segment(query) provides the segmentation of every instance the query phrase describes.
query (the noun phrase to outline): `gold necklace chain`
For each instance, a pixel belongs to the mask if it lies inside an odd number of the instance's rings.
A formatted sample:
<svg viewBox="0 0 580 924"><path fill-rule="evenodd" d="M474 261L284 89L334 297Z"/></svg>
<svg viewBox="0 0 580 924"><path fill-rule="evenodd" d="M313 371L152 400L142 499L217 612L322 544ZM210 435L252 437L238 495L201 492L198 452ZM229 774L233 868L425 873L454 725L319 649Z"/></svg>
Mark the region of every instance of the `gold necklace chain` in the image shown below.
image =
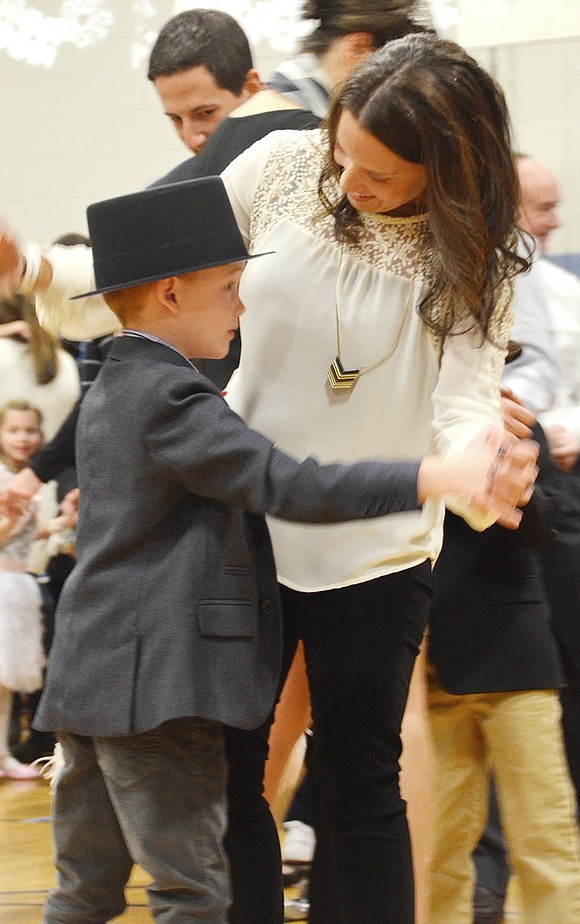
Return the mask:
<svg viewBox="0 0 580 924"><path fill-rule="evenodd" d="M407 318L409 307L412 299L413 281L410 281L404 308L402 320L393 342L385 354L375 362L368 366L361 368L346 370L343 365L341 355L341 328L338 292L342 268L343 251L341 248L339 267L335 292L335 306L337 353L336 357L327 370L327 380L332 391L342 393L351 392L361 376L373 370L390 359L398 347Z"/></svg>

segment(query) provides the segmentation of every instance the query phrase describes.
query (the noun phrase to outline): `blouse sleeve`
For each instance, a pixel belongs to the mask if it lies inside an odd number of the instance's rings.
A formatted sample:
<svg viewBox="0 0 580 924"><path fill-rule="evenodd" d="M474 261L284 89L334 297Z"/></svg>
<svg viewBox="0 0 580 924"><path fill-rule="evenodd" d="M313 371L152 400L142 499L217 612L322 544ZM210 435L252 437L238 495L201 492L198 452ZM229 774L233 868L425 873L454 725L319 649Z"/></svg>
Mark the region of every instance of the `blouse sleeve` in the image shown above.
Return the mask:
<svg viewBox="0 0 580 924"><path fill-rule="evenodd" d="M506 287L498 299L497 321L491 335L494 341L483 340L479 330L464 322L463 329L455 330L445 341L437 385L433 395L433 418L434 440L437 451L449 457L458 457L478 434L491 427L504 427L500 401L500 384L505 362L506 349L513 318L511 307L511 294ZM462 517L475 529L482 531L494 522L494 517L480 517L467 504L454 500L447 505Z"/></svg>
<svg viewBox="0 0 580 924"><path fill-rule="evenodd" d="M54 245L45 255L52 267L53 277L49 287L36 295L36 311L41 324L55 334L76 341L95 338L119 329L121 323L105 302L102 296L91 296L87 298L71 301L72 296L93 289L95 285L91 249L83 245L75 246Z"/></svg>
<svg viewBox="0 0 580 924"><path fill-rule="evenodd" d="M273 147L277 142L280 136L287 133L276 131L271 133L258 141L232 161L221 175L246 247L250 248L251 242L251 214L256 191Z"/></svg>

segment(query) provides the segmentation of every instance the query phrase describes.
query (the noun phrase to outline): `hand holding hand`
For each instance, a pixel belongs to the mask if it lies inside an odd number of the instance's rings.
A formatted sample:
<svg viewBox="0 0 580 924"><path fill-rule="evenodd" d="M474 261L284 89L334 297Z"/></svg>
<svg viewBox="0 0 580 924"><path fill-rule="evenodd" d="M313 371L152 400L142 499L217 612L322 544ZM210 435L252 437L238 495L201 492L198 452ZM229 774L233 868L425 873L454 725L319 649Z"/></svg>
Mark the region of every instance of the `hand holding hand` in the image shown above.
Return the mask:
<svg viewBox="0 0 580 924"><path fill-rule="evenodd" d="M470 506L483 515L492 513L501 525L514 529L518 527L522 514L520 508L529 502L538 472L536 462L539 451L539 445L528 439L515 440L509 433L493 428L477 437L459 460L461 467L457 482L458 492L469 498Z"/></svg>

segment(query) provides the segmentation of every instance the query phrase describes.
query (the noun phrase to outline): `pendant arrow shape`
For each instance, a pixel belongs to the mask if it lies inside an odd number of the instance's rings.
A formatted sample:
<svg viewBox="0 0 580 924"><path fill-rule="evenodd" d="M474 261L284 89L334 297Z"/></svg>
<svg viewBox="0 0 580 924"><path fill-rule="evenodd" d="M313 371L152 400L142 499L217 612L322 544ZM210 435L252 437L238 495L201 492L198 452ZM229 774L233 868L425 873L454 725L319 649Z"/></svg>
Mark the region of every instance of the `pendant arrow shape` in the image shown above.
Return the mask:
<svg viewBox="0 0 580 924"><path fill-rule="evenodd" d="M327 379L329 384L333 391L351 391L360 376L360 370L345 370L342 365L341 359L338 355L327 371Z"/></svg>

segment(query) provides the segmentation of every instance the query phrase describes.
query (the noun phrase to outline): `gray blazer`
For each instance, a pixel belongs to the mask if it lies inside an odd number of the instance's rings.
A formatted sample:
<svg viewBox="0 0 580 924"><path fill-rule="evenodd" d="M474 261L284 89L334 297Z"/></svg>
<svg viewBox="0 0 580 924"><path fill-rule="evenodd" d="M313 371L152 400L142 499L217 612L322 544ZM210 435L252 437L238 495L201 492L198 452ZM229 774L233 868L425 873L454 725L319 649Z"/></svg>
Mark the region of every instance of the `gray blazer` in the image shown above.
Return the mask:
<svg viewBox="0 0 580 924"><path fill-rule="evenodd" d="M307 522L333 522L416 508L417 462L320 466L312 457L300 463L277 450L269 440L248 428L228 406L216 388L178 353L165 345L140 337L126 336L116 339L98 377L82 405L77 432L77 461L81 502L77 542L78 561L61 594L43 696L34 721L37 728L97 736L124 735L146 731L171 718L195 715L245 729L259 726L272 709L279 676L281 645L281 617L274 562L264 514Z"/></svg>

